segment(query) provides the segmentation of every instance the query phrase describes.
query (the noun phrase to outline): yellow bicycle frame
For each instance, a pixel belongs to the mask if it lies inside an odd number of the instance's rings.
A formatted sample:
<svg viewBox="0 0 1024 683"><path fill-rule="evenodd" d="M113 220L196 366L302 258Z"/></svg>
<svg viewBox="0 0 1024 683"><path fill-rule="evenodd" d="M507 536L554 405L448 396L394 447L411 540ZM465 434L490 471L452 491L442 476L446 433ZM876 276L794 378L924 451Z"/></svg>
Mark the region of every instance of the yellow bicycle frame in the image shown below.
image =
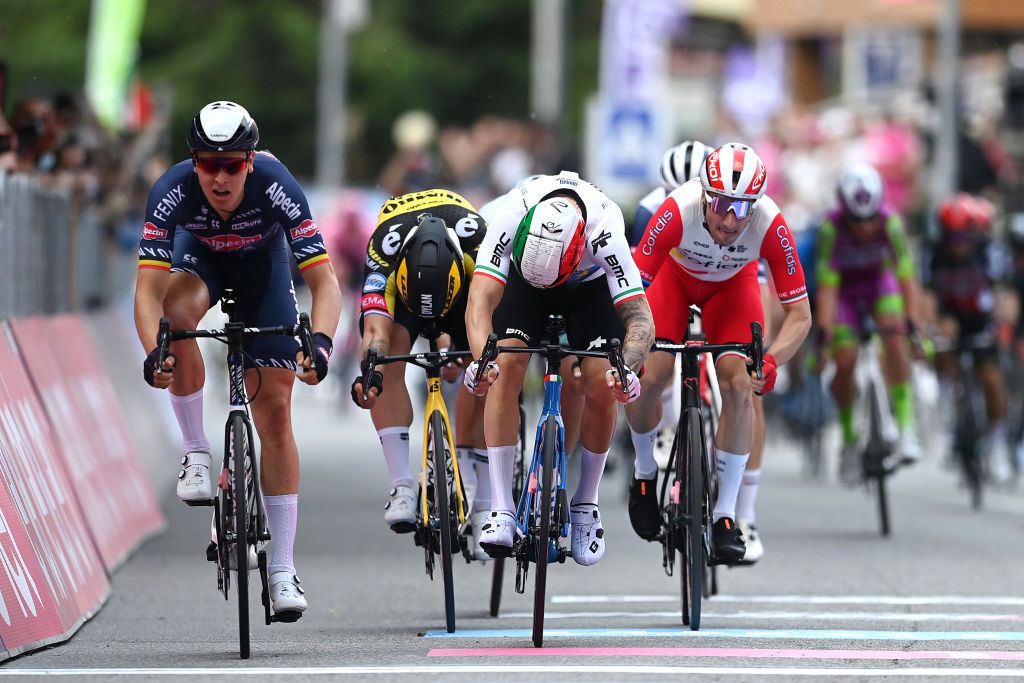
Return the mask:
<svg viewBox="0 0 1024 683"><path fill-rule="evenodd" d="M430 441L429 436L431 418L435 411L440 414L445 431L446 439L448 443L454 477L458 512L458 522L460 530L466 523L466 503L463 496L463 490L452 429L447 410L441 391L441 381L439 377L427 377L427 398L424 416L423 449L422 465L420 470L421 506L422 518L426 524L429 519L428 501L426 494L428 461L429 457Z"/></svg>

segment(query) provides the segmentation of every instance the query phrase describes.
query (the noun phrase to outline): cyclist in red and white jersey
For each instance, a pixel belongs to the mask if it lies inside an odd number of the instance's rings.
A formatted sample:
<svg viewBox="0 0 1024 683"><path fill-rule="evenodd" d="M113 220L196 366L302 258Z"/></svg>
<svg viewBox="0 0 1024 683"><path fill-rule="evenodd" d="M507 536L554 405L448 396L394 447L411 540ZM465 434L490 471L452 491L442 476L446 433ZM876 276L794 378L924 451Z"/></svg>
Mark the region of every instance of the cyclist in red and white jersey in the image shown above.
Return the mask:
<svg viewBox="0 0 1024 683"><path fill-rule="evenodd" d="M746 546L735 522L736 499L754 435L753 393L765 394L774 388L777 367L792 357L810 330L811 318L804 277L794 239L775 201L764 195L766 175L764 164L752 149L739 143L729 143L713 151L702 166L700 180L692 180L670 193L652 218L633 255L645 283L658 338L679 343L685 334L690 304L701 306L703 327L709 343L749 342L751 322L765 322L757 276L758 258L767 260L785 316L768 353L764 356L763 379L750 378L748 359L737 353L723 354L715 360L723 406L714 445L720 486L714 510L714 562L733 563L742 560ZM635 470L655 473L645 485L631 487L631 493L642 489L648 494L630 504L651 528L657 526L659 513L654 492L657 483L651 435L661 420L660 392L673 376L673 356L665 353L651 353L646 362L640 398L625 408L637 451Z"/></svg>

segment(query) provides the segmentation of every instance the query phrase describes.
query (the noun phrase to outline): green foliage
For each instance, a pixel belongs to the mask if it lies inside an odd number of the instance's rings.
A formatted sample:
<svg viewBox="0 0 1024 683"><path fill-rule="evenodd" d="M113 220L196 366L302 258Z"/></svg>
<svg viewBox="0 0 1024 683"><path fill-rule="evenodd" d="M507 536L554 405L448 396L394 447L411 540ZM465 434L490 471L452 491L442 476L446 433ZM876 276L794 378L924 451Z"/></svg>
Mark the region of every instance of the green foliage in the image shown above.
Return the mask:
<svg viewBox="0 0 1024 683"><path fill-rule="evenodd" d="M531 0L370 0L370 20L349 42L348 107L359 126L349 142L349 165L356 181L372 180L391 153L391 127L395 117L411 108L425 109L444 124L468 124L484 115L529 117L530 41ZM172 126L169 137L172 159L184 155L184 136L190 118L208 101L231 98L247 107L260 124L262 146L271 149L300 176L311 176L315 165L318 60L322 2L316 0L148 0L140 44L140 77L147 83L171 94ZM11 76L7 108L20 96L83 87L90 4L89 0L0 0L0 61L8 62ZM570 1L573 53L569 61L568 96L571 129L578 129L583 99L595 88L597 76L597 45L601 3L596 0Z"/></svg>

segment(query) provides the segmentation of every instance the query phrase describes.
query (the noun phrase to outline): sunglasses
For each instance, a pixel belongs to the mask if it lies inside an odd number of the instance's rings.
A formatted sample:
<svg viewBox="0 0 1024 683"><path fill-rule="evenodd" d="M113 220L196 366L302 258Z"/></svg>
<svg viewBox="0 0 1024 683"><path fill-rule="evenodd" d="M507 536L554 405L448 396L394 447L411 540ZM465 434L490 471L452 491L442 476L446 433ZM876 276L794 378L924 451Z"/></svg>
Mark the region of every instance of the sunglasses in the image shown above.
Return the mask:
<svg viewBox="0 0 1024 683"><path fill-rule="evenodd" d="M753 201L748 200L732 199L716 195L706 194L705 197L707 202L713 212L720 216L726 216L729 211L733 212L737 219L742 220L748 216L753 206Z"/></svg>
<svg viewBox="0 0 1024 683"><path fill-rule="evenodd" d="M205 157L193 156L194 165L204 172L210 174L215 174L221 170L225 171L229 175L235 175L248 165L249 157L248 155L242 158L232 157Z"/></svg>

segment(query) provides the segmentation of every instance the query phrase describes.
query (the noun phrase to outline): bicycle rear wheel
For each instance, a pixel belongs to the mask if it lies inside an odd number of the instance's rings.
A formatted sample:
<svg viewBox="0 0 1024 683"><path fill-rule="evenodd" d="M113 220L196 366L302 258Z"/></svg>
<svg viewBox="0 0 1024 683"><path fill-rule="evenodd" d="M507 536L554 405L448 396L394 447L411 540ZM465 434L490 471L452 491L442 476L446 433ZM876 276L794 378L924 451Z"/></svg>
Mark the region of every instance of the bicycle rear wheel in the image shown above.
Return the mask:
<svg viewBox="0 0 1024 683"><path fill-rule="evenodd" d="M455 603L452 558L453 538L451 518L451 489L447 476L448 469L447 464L450 456L443 423L440 413L434 412L430 418L430 437L433 448L434 499L439 531L439 548L445 608L446 630L450 633L455 632Z"/></svg>
<svg viewBox="0 0 1024 683"><path fill-rule="evenodd" d="M542 447L542 478L541 489L535 497L534 514L540 513L539 528L534 536L536 570L535 575L535 586L532 637L535 647L542 647L546 593L546 575L552 538L552 501L553 471L558 434L558 424L555 416L549 415L545 420Z"/></svg>
<svg viewBox="0 0 1024 683"><path fill-rule="evenodd" d="M522 396L520 393L519 410L519 431L517 447L513 471L513 501L518 502L522 493L524 477L524 453L526 440L525 435L525 412L522 405ZM498 616L500 609L505 561L505 557L498 557L493 560L492 578L490 600L490 614L493 618ZM479 529L474 531L479 534Z"/></svg>
<svg viewBox="0 0 1024 683"><path fill-rule="evenodd" d="M237 573L236 577L238 605L240 658L247 660L250 656L249 604L248 587L248 552L249 510L246 486L246 470L245 461L249 456L249 439L246 420L239 414L235 413L230 416L230 438L229 449L233 472L232 481L234 524L235 535L231 551L234 555Z"/></svg>
<svg viewBox="0 0 1024 683"><path fill-rule="evenodd" d="M684 542L686 551L686 559L683 572L689 593L690 619L690 630L699 630L703 592L707 562L704 542L708 505L704 474L704 444L700 413L694 409L688 409L686 413L687 432L685 441L687 445L686 462L686 500L685 507L688 524Z"/></svg>

